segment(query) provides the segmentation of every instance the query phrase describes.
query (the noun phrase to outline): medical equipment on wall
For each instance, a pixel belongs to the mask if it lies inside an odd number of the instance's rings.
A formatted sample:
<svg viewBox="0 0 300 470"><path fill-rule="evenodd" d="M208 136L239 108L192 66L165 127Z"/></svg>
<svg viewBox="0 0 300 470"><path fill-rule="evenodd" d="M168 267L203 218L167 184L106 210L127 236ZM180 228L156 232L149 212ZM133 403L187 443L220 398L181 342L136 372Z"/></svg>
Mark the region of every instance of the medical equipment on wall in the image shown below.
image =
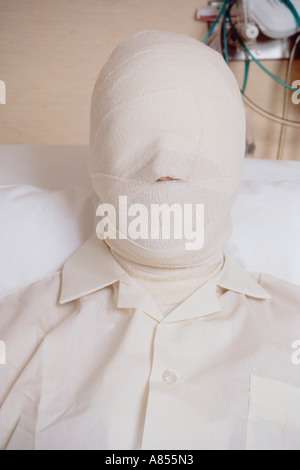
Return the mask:
<svg viewBox="0 0 300 470"><path fill-rule="evenodd" d="M250 18L256 23L261 31L267 36L274 39L280 38L286 38L292 36L300 30L299 26L297 26L296 18L290 9L285 7L288 5L281 1L260 0L248 0L248 2L242 2L249 11ZM298 15L300 11L300 0L293 0L292 4L295 8Z"/></svg>
<svg viewBox="0 0 300 470"><path fill-rule="evenodd" d="M287 119L287 99L289 90L300 100L300 87L295 88L295 82L291 84L292 67L294 60L300 58L300 4L300 0L226 0L222 2L210 1L207 7L199 8L196 12L196 19L208 22L209 30L205 38L204 42L221 53L228 64L233 60L241 60L245 62L244 82L242 88L243 99L248 106L258 113L282 126L278 154L278 159L282 152L282 141L283 133L288 126L300 129L300 122ZM274 80L285 87L283 115L279 117L261 108L245 95L251 62L255 63ZM289 59L288 69L285 82L273 74L260 61L268 59ZM248 153L253 154L255 149L254 140L250 138L248 143ZM251 133L251 128L247 133Z"/></svg>

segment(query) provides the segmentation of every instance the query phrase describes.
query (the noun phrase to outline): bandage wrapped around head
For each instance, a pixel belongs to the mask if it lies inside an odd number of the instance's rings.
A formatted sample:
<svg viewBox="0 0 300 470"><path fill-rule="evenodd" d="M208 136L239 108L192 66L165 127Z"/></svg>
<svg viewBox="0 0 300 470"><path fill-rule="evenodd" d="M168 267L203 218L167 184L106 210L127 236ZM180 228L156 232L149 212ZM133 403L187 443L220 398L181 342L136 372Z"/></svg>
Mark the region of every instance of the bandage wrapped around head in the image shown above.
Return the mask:
<svg viewBox="0 0 300 470"><path fill-rule="evenodd" d="M94 88L91 105L90 150L90 169L93 185L101 204L110 204L116 208L116 237L105 239L106 243L117 256L129 259L141 265L172 268L203 265L213 258L219 256L231 233L231 209L240 186L242 166L245 149L245 112L240 93L235 77L220 55L200 42L184 34L155 31L143 31L127 39L116 48L101 71ZM150 222L147 226L149 236L138 238L124 232L119 222L125 214L120 213L120 197L125 196L128 209L138 203L149 209L149 219L153 205L167 204L170 208L175 203L184 210L185 205L202 205L204 212L204 242L196 249L187 249L187 237L182 229L183 237L170 236L168 240L162 236L151 237ZM165 176L175 180L157 182ZM98 238L105 238L104 234L98 229ZM194 211L193 222L197 222Z"/></svg>

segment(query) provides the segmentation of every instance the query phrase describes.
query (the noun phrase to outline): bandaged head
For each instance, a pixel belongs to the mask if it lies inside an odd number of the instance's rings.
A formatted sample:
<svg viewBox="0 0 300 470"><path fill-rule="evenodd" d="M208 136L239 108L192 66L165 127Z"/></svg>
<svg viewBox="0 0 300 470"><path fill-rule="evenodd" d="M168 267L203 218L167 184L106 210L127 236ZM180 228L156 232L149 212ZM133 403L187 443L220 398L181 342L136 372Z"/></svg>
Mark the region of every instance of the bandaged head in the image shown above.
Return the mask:
<svg viewBox="0 0 300 470"><path fill-rule="evenodd" d="M157 31L143 31L127 39L116 48L101 71L94 88L91 105L90 148L90 169L93 185L101 204L110 204L116 208L116 237L108 237L105 241L114 253L142 265L172 268L203 265L221 252L231 233L231 209L240 186L242 165L245 148L245 113L239 88L233 74L220 55L197 40L183 34ZM168 239L163 238L161 230L159 236L151 237L150 227L151 207L166 203L170 208L174 203L184 211L185 205L202 206L204 211L204 242L199 249L187 249L187 240L183 229L181 239L171 235ZM125 235L119 221L126 216L130 224L130 215L120 213L120 196L125 197L128 209L135 204L141 204L148 209L149 221L147 225L148 237L138 238L131 236L130 232ZM105 238L104 234L98 229L98 238ZM196 211L193 211L193 223L197 222ZM158 181L167 177L170 181Z"/></svg>

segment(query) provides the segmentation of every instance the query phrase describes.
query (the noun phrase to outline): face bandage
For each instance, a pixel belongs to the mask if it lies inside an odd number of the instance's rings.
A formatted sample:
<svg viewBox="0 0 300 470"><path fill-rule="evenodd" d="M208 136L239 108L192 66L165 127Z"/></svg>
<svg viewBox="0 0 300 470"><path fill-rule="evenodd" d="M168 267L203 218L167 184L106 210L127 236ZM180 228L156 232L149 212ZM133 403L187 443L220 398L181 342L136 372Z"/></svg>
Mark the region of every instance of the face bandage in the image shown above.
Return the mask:
<svg viewBox="0 0 300 470"><path fill-rule="evenodd" d="M187 268L195 268L203 279L214 271L222 258L223 248L231 233L231 209L240 186L242 166L245 149L245 113L239 88L233 74L219 54L195 39L179 33L152 31L143 31L127 39L116 48L101 71L94 88L91 105L90 150L90 169L93 185L101 204L110 204L116 208L116 233L122 237L105 240L115 257L123 262L140 267L140 271L170 269L178 272ZM204 226L204 243L199 250L186 250L186 243L191 238L184 236L180 239L144 238L124 237L120 225L119 196L125 196L129 207L139 203L147 208L150 215L153 204L177 205L183 209L186 204L203 206ZM177 181L157 181L163 177L173 178ZM192 219L195 229L197 220L194 212ZM98 231L99 239L104 235Z"/></svg>

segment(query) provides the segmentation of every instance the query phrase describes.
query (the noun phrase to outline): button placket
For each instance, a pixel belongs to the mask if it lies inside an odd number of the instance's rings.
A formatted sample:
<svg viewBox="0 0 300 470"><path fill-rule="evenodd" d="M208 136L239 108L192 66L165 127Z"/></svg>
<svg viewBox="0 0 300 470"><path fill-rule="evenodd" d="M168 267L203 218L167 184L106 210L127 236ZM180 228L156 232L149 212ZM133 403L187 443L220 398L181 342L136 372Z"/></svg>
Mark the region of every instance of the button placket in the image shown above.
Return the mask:
<svg viewBox="0 0 300 470"><path fill-rule="evenodd" d="M176 362L174 365L174 357L168 353L168 347L170 336L168 332L170 325L163 321L158 323L153 340L152 368L149 380L149 385L142 440L141 444L141 448L151 448L153 436L153 430L158 419L164 421L170 411L167 406L161 405L165 401L168 394L172 396L179 381L176 369ZM165 433L163 424L158 431L156 428L155 435L157 439L159 432L163 436ZM158 399L160 394L162 399ZM170 403L173 402L171 398Z"/></svg>
<svg viewBox="0 0 300 470"><path fill-rule="evenodd" d="M178 379L176 373L173 369L169 368L164 369L162 366L161 373L161 379L165 384L169 385L173 385L177 383ZM157 327L154 346L158 346L159 340L159 336L163 335L162 328L163 330L165 326L168 328L168 324L166 324L163 320ZM154 353L153 359L154 361L159 363L160 362L158 357L157 356L157 349ZM168 366L168 363L163 365Z"/></svg>

